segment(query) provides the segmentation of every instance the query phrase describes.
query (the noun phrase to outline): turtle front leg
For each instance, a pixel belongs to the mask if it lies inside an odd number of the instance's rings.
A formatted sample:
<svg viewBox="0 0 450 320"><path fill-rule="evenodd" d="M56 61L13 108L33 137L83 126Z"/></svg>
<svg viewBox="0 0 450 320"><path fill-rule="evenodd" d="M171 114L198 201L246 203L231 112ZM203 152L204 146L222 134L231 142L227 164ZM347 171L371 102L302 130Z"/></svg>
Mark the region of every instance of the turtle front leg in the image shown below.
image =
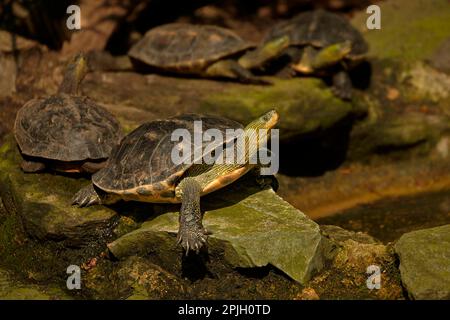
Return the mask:
<svg viewBox="0 0 450 320"><path fill-rule="evenodd" d="M352 83L349 75L346 71L342 70L333 75L332 81L333 83L332 92L338 97L344 100L351 100L352 94Z"/></svg>
<svg viewBox="0 0 450 320"><path fill-rule="evenodd" d="M43 171L46 167L44 163L40 162L31 161L25 160L23 160L21 164L21 169L26 173L34 173Z"/></svg>
<svg viewBox="0 0 450 320"><path fill-rule="evenodd" d="M179 229L177 239L177 243L183 247L187 255L190 250L194 250L197 254L207 241L207 234L202 224L202 214L200 208L201 185L193 178L186 178L181 181L176 190L176 194L180 197L182 202L179 219Z"/></svg>
<svg viewBox="0 0 450 320"><path fill-rule="evenodd" d="M206 75L210 77L222 77L232 79L236 79L243 83L254 84L265 84L263 85L271 84L270 82L255 76L251 72L240 65L237 61L233 60L221 60L208 67L206 71Z"/></svg>

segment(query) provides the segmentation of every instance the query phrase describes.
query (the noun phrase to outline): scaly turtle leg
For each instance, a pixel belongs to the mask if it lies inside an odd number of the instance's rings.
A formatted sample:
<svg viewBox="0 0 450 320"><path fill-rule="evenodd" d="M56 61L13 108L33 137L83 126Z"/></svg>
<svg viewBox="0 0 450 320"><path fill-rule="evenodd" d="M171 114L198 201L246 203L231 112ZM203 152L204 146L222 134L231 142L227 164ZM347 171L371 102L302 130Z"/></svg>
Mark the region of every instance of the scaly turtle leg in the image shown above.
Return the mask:
<svg viewBox="0 0 450 320"><path fill-rule="evenodd" d="M349 75L346 71L342 70L334 74L332 79L333 85L332 90L335 95L340 98L344 100L351 100L352 94L352 83Z"/></svg>
<svg viewBox="0 0 450 320"><path fill-rule="evenodd" d="M102 192L94 187L93 184L91 184L81 189L76 193L72 199L72 205L75 205L79 207L85 207L93 205L104 204L111 204L117 202L119 199L119 197L115 195L109 194Z"/></svg>
<svg viewBox="0 0 450 320"><path fill-rule="evenodd" d="M243 83L256 84L269 84L271 83L255 76L248 70L241 66L237 61L233 60L221 60L208 67L206 71L206 75L210 77L223 77L231 79L236 79Z"/></svg>
<svg viewBox="0 0 450 320"><path fill-rule="evenodd" d="M194 250L197 254L205 244L207 239L207 234L202 224L202 213L200 209L200 205L201 185L193 178L184 178L177 187L176 192L181 199L182 202L179 219L179 229L177 239L177 243L181 245L185 250L187 255L190 250Z"/></svg>
<svg viewBox="0 0 450 320"><path fill-rule="evenodd" d="M21 168L24 172L29 173L34 173L43 171L46 167L44 163L40 162L31 161L27 160L23 160L21 164Z"/></svg>

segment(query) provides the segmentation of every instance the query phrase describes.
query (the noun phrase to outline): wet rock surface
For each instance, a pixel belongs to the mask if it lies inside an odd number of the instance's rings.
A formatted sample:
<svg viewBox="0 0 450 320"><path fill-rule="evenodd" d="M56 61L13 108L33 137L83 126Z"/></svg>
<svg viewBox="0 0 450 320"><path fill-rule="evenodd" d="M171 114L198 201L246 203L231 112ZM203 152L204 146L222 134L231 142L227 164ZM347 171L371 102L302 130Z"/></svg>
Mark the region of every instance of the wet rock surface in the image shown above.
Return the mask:
<svg viewBox="0 0 450 320"><path fill-rule="evenodd" d="M402 282L412 299L450 299L450 225L447 225L438 227L416 231L404 234L395 245L395 251L398 255L400 260L400 269Z"/></svg>

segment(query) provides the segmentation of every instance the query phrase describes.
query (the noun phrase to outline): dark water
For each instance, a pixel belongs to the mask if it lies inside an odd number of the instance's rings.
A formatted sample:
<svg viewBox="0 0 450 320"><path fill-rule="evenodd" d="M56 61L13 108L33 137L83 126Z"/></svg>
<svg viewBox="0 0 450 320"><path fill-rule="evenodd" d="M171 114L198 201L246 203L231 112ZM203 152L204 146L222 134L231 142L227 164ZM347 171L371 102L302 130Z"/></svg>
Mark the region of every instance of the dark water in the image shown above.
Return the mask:
<svg viewBox="0 0 450 320"><path fill-rule="evenodd" d="M450 190L405 197L391 198L384 199L370 204L362 205L343 211L338 214L316 220L320 224L334 224L353 231L363 231L380 240L386 243L392 241L396 240L403 234L411 231L443 225L450 224Z"/></svg>

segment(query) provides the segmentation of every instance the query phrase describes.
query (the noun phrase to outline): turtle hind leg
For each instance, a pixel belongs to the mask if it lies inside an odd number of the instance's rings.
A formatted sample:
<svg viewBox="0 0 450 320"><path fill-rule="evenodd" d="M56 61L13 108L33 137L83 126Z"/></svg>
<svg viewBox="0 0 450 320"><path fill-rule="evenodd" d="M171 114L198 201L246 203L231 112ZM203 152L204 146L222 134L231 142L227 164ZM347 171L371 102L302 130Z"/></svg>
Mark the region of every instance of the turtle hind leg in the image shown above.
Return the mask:
<svg viewBox="0 0 450 320"><path fill-rule="evenodd" d="M91 184L81 189L76 193L72 199L72 205L75 205L79 207L85 207L97 204L101 204L102 202L100 196L94 188L95 187Z"/></svg>
<svg viewBox="0 0 450 320"><path fill-rule="evenodd" d="M44 171L46 167L44 163L40 162L25 160L23 160L21 164L21 168L24 172L29 173L34 173Z"/></svg>
<svg viewBox="0 0 450 320"><path fill-rule="evenodd" d="M268 81L255 76L251 72L240 65L237 61L233 60L221 60L208 67L206 71L206 75L212 77L222 77L232 79L236 79L243 83L254 84L260 84L265 85L272 84Z"/></svg>
<svg viewBox="0 0 450 320"><path fill-rule="evenodd" d="M179 229L177 237L177 243L181 245L186 252L186 255L192 250L198 253L205 244L207 240L207 233L202 224L202 214L200 208L200 203L201 187L199 183L192 178L186 178L180 182L177 192L181 195L182 202L179 219Z"/></svg>
<svg viewBox="0 0 450 320"><path fill-rule="evenodd" d="M350 77L347 72L342 70L333 75L332 80L333 84L332 89L333 93L338 97L344 100L351 100L352 94L352 83Z"/></svg>

